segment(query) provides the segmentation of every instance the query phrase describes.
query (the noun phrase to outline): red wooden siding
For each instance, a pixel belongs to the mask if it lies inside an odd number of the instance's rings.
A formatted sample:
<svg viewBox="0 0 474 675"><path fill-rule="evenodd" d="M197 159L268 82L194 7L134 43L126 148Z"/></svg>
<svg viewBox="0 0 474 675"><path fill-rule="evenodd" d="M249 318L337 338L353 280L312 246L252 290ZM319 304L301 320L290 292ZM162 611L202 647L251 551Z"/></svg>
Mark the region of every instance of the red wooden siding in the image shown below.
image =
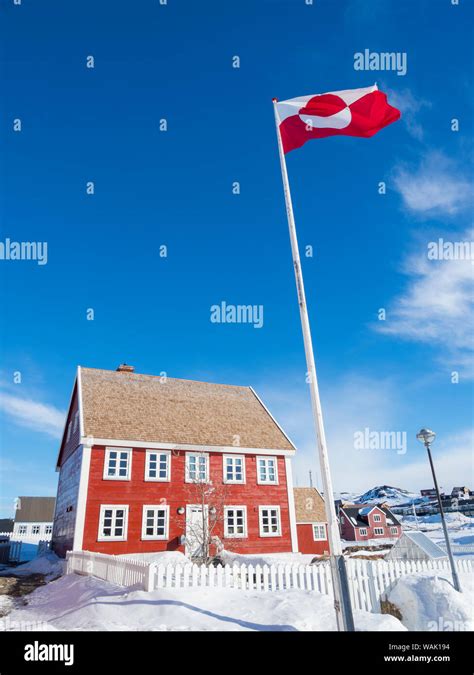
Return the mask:
<svg viewBox="0 0 474 675"><path fill-rule="evenodd" d="M186 514L178 515L177 509L193 502L193 485L185 483L185 452L178 451L171 454L171 482L152 482L144 480L146 449L132 449L131 481L103 480L105 449L102 445L92 448L83 545L84 550L118 554L172 550L185 550L179 546L178 538L185 533ZM292 551L290 531L288 497L284 457L277 457L279 485L257 485L256 455L245 455L246 483L242 485L225 485L227 506L247 505L247 539L225 539L221 528L214 531L228 549L240 553L286 552ZM129 505L127 541L97 541L101 504ZM141 541L142 509L144 504L153 505L167 504L170 508L169 537L167 541ZM280 506L282 537L259 537L259 505ZM215 486L223 485L223 453L209 452L210 478Z"/></svg>
<svg viewBox="0 0 474 675"><path fill-rule="evenodd" d="M339 514L341 537L347 541L366 541L370 539L397 539L401 536L402 530L401 526L396 524L391 525L386 522L386 517L385 513L376 507L372 512L368 514L368 523L364 526L366 530L367 534L364 535L360 533L360 527L354 527L347 516L342 516L343 519L341 523L341 513ZM375 535L373 529L377 527L383 528L384 532L383 535ZM374 519L375 514L380 515L381 521L377 523ZM397 528L397 534L392 534L390 530L392 526Z"/></svg>
<svg viewBox="0 0 474 675"><path fill-rule="evenodd" d="M327 540L323 541L315 541L313 534L313 527L311 523L297 523L298 545L298 549L299 553L321 555L329 552L329 543Z"/></svg>

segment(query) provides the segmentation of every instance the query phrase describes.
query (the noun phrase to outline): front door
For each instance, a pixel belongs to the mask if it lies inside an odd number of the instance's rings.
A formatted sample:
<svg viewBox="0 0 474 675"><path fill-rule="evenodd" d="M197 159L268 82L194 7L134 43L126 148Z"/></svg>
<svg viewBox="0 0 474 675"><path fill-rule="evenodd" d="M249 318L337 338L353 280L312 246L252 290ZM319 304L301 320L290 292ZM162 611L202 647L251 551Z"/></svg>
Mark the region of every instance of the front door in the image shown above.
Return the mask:
<svg viewBox="0 0 474 675"><path fill-rule="evenodd" d="M207 506L195 505L188 505L186 508L186 535L185 552L186 556L192 558L201 556L203 547L208 536L207 532L208 528L208 521ZM204 509L204 521L203 518L203 507Z"/></svg>

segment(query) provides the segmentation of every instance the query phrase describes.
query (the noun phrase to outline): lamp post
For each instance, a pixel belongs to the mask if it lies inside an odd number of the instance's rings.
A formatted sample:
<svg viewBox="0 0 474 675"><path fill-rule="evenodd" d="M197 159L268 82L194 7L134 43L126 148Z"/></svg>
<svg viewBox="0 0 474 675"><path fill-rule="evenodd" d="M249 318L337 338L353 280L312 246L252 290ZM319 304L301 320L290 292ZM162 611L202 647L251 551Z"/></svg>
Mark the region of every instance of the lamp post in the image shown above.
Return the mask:
<svg viewBox="0 0 474 675"><path fill-rule="evenodd" d="M416 436L419 441L423 443L427 451L437 497L438 501L446 546L452 574L454 587L457 591L462 592L458 576L453 557L443 510L441 498L436 476L434 466L432 459L430 447L436 436L436 434L432 430L423 428Z"/></svg>

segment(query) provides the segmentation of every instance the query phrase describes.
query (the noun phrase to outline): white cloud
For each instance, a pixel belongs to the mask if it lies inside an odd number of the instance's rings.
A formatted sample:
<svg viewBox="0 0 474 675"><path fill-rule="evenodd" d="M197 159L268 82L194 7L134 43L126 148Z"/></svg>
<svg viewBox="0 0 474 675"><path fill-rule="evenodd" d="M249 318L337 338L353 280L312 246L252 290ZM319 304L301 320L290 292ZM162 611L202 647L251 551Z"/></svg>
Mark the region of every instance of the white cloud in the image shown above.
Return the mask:
<svg viewBox="0 0 474 675"><path fill-rule="evenodd" d="M60 438L64 425L65 413L52 405L45 404L35 400L20 397L4 392L0 392L0 410L4 412L15 424L29 428L49 435L55 438Z"/></svg>
<svg viewBox="0 0 474 675"><path fill-rule="evenodd" d="M474 346L473 342L474 326L473 264L471 260L428 260L428 247L423 251L408 258L403 271L411 278L405 290L388 309L386 320L378 322L374 327L376 331L410 340L427 343L441 350L440 360L467 375L472 370L474 363ZM455 241L470 241L473 232L467 231L460 238L456 237Z"/></svg>
<svg viewBox="0 0 474 675"><path fill-rule="evenodd" d="M420 120L420 111L424 108L431 108L431 102L425 100L413 94L411 90L407 89L401 90L393 90L389 88L381 87L387 94L389 103L400 110L402 114L401 119L411 136L420 141L423 139L424 133L423 125Z"/></svg>
<svg viewBox="0 0 474 675"><path fill-rule="evenodd" d="M474 481L473 458L473 447L474 429L465 429L459 433L451 435L443 439L437 439L431 449L439 486L447 492L457 485L472 485ZM433 487L433 482L427 457L424 453L417 461L397 468L394 475L402 487L415 485L419 490L422 486Z"/></svg>
<svg viewBox="0 0 474 675"><path fill-rule="evenodd" d="M428 216L437 215L454 215L468 206L472 195L472 188L470 182L459 171L449 159L438 153L430 153L424 158L416 169L410 169L404 166L400 166L395 169L394 178L395 185L402 197L405 206L409 211Z"/></svg>
<svg viewBox="0 0 474 675"><path fill-rule="evenodd" d="M375 380L355 374L351 374L321 392L326 434L334 489L338 491L364 491L376 484L389 482L391 475L390 463L392 455L376 455L372 452L362 453L354 449L354 433L366 427L382 430L392 428L394 415L398 406L393 393L398 390L390 380ZM262 384L257 388L272 412L295 443L298 451L293 462L295 482L302 486L309 484L309 470L312 471L313 480L321 490L321 478L314 426L310 403L310 393L307 385L286 384L283 388L280 383L276 386Z"/></svg>
<svg viewBox="0 0 474 675"><path fill-rule="evenodd" d="M406 419L408 412L405 407L403 390L399 382L392 379L377 379L350 372L345 378L322 389L322 402L334 492L362 493L377 485L387 484L412 491L431 486L432 482L429 465L422 447L414 438L414 433L408 434L408 449L405 455L392 450L359 450L354 448L354 433L367 427L379 431L408 431L399 427L399 418ZM305 384L298 385L294 379L285 378L285 385L270 383L258 385L258 389L269 408L298 447L293 463L294 481L301 486L309 485L309 470L312 470L313 481L321 490L320 470L308 388ZM472 430L468 429L444 439L437 439L433 449L439 482L447 489L469 478L472 472Z"/></svg>

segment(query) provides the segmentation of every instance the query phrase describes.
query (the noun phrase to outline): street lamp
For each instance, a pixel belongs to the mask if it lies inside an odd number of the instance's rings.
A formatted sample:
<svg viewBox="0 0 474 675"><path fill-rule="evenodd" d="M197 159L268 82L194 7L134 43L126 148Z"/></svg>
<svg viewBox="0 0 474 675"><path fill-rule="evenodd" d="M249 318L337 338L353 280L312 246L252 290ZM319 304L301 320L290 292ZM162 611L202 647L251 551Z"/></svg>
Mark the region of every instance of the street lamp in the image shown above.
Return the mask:
<svg viewBox="0 0 474 675"><path fill-rule="evenodd" d="M462 592L458 576L453 557L443 510L441 498L431 454L430 446L437 435L431 429L422 428L416 437L419 441L423 443L427 451L429 460L438 502L446 546L452 574L454 587L457 591Z"/></svg>

